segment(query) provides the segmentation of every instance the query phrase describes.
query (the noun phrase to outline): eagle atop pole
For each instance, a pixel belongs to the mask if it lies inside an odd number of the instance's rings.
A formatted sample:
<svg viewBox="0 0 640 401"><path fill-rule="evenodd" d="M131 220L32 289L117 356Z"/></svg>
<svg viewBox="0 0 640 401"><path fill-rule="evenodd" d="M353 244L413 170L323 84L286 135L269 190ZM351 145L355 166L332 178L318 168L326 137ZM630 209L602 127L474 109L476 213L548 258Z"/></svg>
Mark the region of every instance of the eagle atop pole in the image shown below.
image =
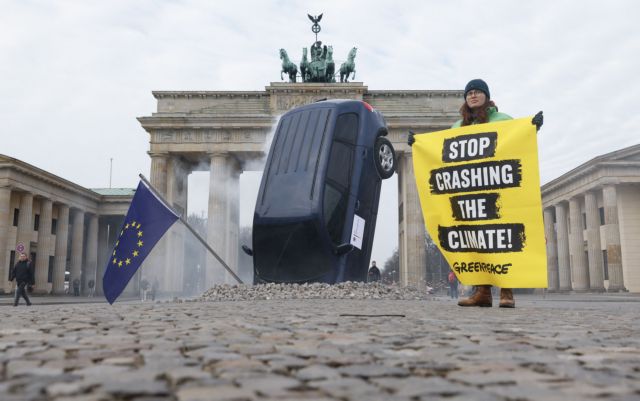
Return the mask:
<svg viewBox="0 0 640 401"><path fill-rule="evenodd" d="M314 23L312 26L311 30L315 33L316 39L316 43L317 41L317 35L321 30L319 23L322 18L323 14L316 16L315 17L309 14L308 13L308 18Z"/></svg>

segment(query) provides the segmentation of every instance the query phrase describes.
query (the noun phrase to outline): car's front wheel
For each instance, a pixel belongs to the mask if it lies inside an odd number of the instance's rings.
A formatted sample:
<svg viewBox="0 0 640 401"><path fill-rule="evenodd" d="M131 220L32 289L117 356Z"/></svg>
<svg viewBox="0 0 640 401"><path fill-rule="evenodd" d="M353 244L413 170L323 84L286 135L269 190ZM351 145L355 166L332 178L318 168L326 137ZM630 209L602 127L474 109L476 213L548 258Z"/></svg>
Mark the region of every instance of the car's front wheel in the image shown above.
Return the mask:
<svg viewBox="0 0 640 401"><path fill-rule="evenodd" d="M384 137L377 137L374 147L374 157L376 168L382 179L387 179L391 177L395 171L396 165L395 151L390 141Z"/></svg>

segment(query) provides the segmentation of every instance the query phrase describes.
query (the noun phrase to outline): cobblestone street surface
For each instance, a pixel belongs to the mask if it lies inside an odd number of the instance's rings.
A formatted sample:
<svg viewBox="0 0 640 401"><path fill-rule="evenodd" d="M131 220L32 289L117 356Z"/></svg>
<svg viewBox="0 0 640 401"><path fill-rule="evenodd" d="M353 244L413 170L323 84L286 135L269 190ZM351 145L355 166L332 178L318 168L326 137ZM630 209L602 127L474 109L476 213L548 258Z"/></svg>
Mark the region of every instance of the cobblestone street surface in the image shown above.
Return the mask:
<svg viewBox="0 0 640 401"><path fill-rule="evenodd" d="M424 300L346 300L326 299L144 303L138 302L41 305L35 297L33 307L0 305L0 400L303 400L590 400L640 400L640 297L629 295L516 296L517 309L457 307L453 301L439 296Z"/></svg>

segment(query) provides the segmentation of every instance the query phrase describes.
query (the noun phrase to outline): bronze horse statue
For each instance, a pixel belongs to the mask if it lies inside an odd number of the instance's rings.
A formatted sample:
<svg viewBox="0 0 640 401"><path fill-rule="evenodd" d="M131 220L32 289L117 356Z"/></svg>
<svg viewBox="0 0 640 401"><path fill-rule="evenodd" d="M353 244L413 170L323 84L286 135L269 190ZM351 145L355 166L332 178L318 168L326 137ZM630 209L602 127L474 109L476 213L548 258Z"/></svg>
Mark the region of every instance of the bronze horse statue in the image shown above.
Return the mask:
<svg viewBox="0 0 640 401"><path fill-rule="evenodd" d="M303 48L303 54L302 59L300 63L300 70L301 78L302 82L307 82L309 79L309 73L308 69L309 67L309 63L307 55L307 47Z"/></svg>
<svg viewBox="0 0 640 401"><path fill-rule="evenodd" d="M333 50L332 46L328 46L326 61L326 70L325 74L326 78L326 82L335 82L335 64L333 60Z"/></svg>
<svg viewBox="0 0 640 401"><path fill-rule="evenodd" d="M287 73L289 77L289 82L294 83L296 82L297 72L298 74L298 69L296 65L290 61L286 51L284 49L280 49L280 58L282 61L281 80L283 80L283 73Z"/></svg>
<svg viewBox="0 0 640 401"><path fill-rule="evenodd" d="M340 82L348 82L349 76L352 72L353 74L352 79L355 79L355 64L354 60L356 55L357 48L353 47L348 54L347 61L341 64L340 69Z"/></svg>

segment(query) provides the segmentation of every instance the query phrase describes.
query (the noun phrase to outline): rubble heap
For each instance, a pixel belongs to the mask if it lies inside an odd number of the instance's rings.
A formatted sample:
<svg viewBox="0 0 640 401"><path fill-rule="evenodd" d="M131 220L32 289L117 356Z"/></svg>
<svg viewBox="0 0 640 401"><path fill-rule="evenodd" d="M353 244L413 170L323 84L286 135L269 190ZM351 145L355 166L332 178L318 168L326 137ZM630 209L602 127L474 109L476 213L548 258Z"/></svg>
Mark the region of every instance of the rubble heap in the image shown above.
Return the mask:
<svg viewBox="0 0 640 401"><path fill-rule="evenodd" d="M363 299L386 300L419 300L430 299L431 295L427 294L425 290L412 286L400 286L396 284L387 285L379 283L345 282L331 285L322 283L304 284L277 284L273 283L254 285L216 285L203 293L198 301L232 301L265 300L312 299Z"/></svg>

